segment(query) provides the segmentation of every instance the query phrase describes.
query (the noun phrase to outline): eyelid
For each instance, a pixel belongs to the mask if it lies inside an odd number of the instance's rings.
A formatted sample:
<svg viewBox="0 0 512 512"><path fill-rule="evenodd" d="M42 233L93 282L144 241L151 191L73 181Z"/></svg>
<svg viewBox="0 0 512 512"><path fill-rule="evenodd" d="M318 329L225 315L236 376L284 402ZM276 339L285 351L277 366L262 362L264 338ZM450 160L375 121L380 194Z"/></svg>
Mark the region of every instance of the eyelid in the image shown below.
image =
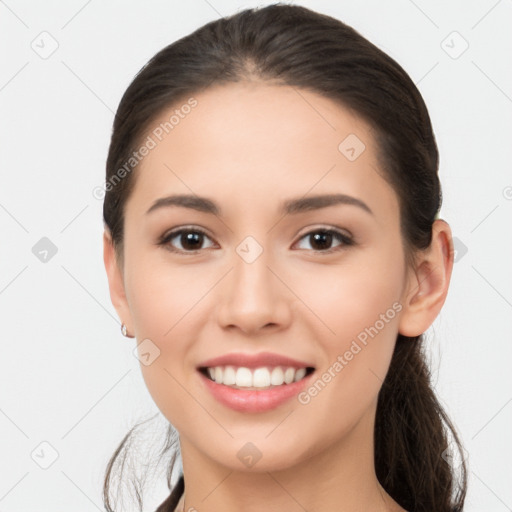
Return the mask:
<svg viewBox="0 0 512 512"><path fill-rule="evenodd" d="M324 224L313 224L303 229L307 230L300 234L295 235L302 238L306 235L313 233L311 232L324 231L331 231L336 232L347 237L348 238L353 239L354 237L348 229L339 227L334 225Z"/></svg>

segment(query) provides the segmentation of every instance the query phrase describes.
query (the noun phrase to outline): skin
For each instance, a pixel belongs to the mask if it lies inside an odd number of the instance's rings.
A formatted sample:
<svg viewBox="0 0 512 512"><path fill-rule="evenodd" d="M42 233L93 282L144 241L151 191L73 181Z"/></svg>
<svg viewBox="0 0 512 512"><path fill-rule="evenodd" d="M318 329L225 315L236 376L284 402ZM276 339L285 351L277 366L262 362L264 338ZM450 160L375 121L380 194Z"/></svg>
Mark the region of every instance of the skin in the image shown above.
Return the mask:
<svg viewBox="0 0 512 512"><path fill-rule="evenodd" d="M177 510L220 511L403 511L381 487L375 475L373 435L377 397L389 365L398 332L411 337L424 333L433 322L445 301L454 261L450 226L443 219L434 222L432 243L428 250L418 253L415 268L407 268L400 231L398 196L380 173L371 127L340 105L312 92L255 81L213 87L194 96L199 104L141 161L134 190L126 203L123 260L118 259L107 230L104 236L104 257L112 303L137 343L148 338L160 349L160 356L141 368L147 387L159 409L179 432L187 492ZM379 319L396 302L402 308L307 405L293 398L276 409L262 413L238 413L217 402L206 390L195 367L203 360L231 352L274 352L311 362L319 376L347 351L358 334ZM353 205L340 204L296 214L280 215L279 210L282 200L336 192L359 198L372 210L373 215ZM179 193L210 197L221 207L222 214L214 215L181 207L167 207L146 213L157 198ZM156 244L163 234L180 227L200 228L208 233L196 254L186 253L179 235L163 247ZM330 227L354 237L355 245L347 245L335 238L323 246L306 234ZM357 159L350 162L337 148L348 134L355 134L367 146ZM246 236L252 236L264 250L250 265L235 250ZM263 457L248 469L236 455L247 442L253 442ZM168 119L175 105L155 120L154 126Z"/></svg>

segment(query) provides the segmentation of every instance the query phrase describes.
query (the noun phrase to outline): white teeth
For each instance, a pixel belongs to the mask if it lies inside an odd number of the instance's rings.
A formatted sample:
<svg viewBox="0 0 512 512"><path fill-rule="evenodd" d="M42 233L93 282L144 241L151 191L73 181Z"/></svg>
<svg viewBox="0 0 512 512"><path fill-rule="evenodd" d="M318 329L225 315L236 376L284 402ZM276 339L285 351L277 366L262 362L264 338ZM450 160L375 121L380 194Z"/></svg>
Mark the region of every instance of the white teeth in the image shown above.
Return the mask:
<svg viewBox="0 0 512 512"><path fill-rule="evenodd" d="M296 369L292 367L272 367L274 368L263 367L252 369L241 367L236 368L232 366L220 367L207 368L207 372L211 379L220 384L239 387L269 388L271 386L279 386L285 384L290 384L298 381L305 377L306 373L306 368Z"/></svg>
<svg viewBox="0 0 512 512"><path fill-rule="evenodd" d="M240 387L251 387L252 385L252 374L250 369L243 367L241 367L237 369L236 374L236 385Z"/></svg>
<svg viewBox="0 0 512 512"><path fill-rule="evenodd" d="M254 371L252 378L252 382L253 386L261 388L270 386L270 371L266 368L259 368Z"/></svg>
<svg viewBox="0 0 512 512"><path fill-rule="evenodd" d="M304 377L306 373L306 369L305 368L301 368L295 372L295 376L294 381L296 382L300 380Z"/></svg>
<svg viewBox="0 0 512 512"><path fill-rule="evenodd" d="M224 370L223 379L222 378L222 383L226 385L235 385L236 383L236 373L234 367L230 366L226 366Z"/></svg>
<svg viewBox="0 0 512 512"><path fill-rule="evenodd" d="M286 384L291 384L289 383L293 382L295 374L295 369L290 367L291 368L287 368L284 374L284 380Z"/></svg>
<svg viewBox="0 0 512 512"><path fill-rule="evenodd" d="M276 367L272 370L271 377L271 384L274 385L282 385L284 382L284 375L283 371L281 367Z"/></svg>

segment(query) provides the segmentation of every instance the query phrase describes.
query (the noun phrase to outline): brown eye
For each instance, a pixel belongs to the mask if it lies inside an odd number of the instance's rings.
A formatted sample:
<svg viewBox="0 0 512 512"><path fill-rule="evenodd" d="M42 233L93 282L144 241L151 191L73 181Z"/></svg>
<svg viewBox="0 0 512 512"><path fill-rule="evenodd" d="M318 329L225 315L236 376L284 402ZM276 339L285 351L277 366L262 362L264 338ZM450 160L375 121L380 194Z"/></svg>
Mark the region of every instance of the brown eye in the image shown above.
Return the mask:
<svg viewBox="0 0 512 512"><path fill-rule="evenodd" d="M333 252L344 246L354 245L351 237L333 229L319 229L308 233L301 238L301 240L309 240L312 250L318 252ZM332 243L337 240L339 242L336 246L332 247Z"/></svg>
<svg viewBox="0 0 512 512"><path fill-rule="evenodd" d="M169 248L169 250L176 252L194 252L203 249L203 244L205 240L210 238L202 230L187 228L182 228L171 232L167 234L160 240L159 245L163 245Z"/></svg>

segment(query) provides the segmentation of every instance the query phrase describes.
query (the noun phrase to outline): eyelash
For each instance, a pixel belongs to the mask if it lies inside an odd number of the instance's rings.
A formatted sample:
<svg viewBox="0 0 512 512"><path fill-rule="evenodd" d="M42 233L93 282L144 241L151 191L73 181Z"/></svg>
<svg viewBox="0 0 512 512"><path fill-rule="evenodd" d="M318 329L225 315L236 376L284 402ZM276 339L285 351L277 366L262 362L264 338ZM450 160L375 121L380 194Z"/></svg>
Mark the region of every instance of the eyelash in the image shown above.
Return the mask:
<svg viewBox="0 0 512 512"><path fill-rule="evenodd" d="M333 235L342 244L326 250L317 250L313 249L309 250L321 254L330 254L337 252L355 244L354 240L352 237L341 232L336 229L328 228L318 228L304 234L299 240L303 239L314 234L320 233L329 235ZM186 227L184 228L180 228L164 234L157 243L158 246L163 246L168 250L175 253L194 255L201 251L203 249L192 250L190 251L173 248L169 242L175 237L184 233L193 233L200 234L208 238L210 238L206 232L198 228Z"/></svg>

